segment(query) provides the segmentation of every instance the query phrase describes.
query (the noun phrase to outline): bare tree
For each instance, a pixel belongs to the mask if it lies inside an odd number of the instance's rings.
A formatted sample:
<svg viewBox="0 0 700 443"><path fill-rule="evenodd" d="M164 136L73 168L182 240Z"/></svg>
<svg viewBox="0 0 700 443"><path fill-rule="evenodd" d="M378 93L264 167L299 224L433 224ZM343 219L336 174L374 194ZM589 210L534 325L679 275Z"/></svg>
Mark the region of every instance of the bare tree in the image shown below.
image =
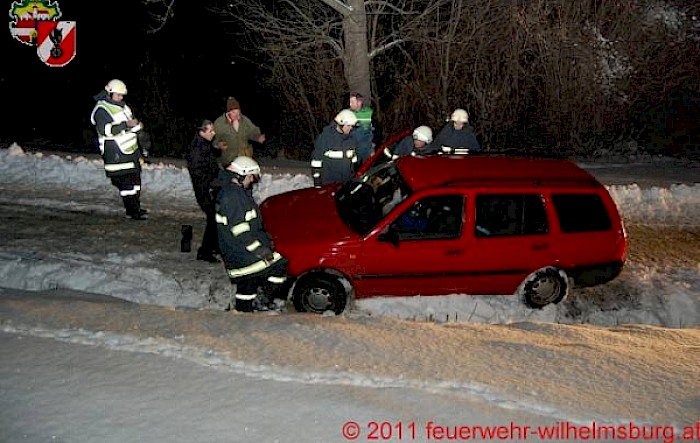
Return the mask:
<svg viewBox="0 0 700 443"><path fill-rule="evenodd" d="M261 0L246 0L237 2L222 1L209 8L223 18L237 49L243 49L238 54L268 73L266 77L268 87L277 93L290 111L294 113L295 123L307 142L319 132L319 124L325 124L340 109L347 105L342 102L349 91L358 91L373 99L374 109L381 113L383 100L392 101L393 127L402 127L401 116L417 110L406 102L398 103L392 91L398 91L394 82L412 85L414 99L424 99L426 114L431 122L441 119L451 107L466 106L458 95L463 92L464 74L475 61L474 54L468 51L475 36L487 35L489 23L483 20L489 9L470 0L396 0L391 2L371 0L281 0L273 2ZM424 88L426 82L435 82L429 89ZM422 52L423 58L417 57L415 51Z"/></svg>
<svg viewBox="0 0 700 443"><path fill-rule="evenodd" d="M140 0L146 5L148 9L151 22L149 26L148 33L154 33L160 31L166 24L169 19L173 17L175 0Z"/></svg>
<svg viewBox="0 0 700 443"><path fill-rule="evenodd" d="M422 25L435 6L450 0L404 0L391 2L364 0L280 0L273 3L261 0L246 0L238 3L230 3L213 8L217 14L230 20L231 37L237 39L236 46L243 50L248 60L267 72L268 86L279 94L297 120L305 120L296 124L304 133L301 142L309 142L339 109L348 105L343 102L351 90L373 98L373 107L381 113L381 95L376 80L378 71L390 76L395 74L382 69L393 60L387 54L392 52L401 60L401 46L410 42L412 28Z"/></svg>
<svg viewBox="0 0 700 443"><path fill-rule="evenodd" d="M687 9L668 15L658 1L640 8L639 2L544 0L275 0L211 0L211 7L228 27L236 53L264 70L257 72L283 108L282 129L300 158L320 128L343 106L346 93L353 89L371 97L388 132L420 124L441 125L454 107L467 107L484 145L542 146L556 149L574 145L594 147L633 123L635 109L653 99L658 100L682 83L692 83L700 71L698 59L699 26L689 20L696 15L693 1ZM161 18L170 16L174 0L142 0L160 8ZM690 23L689 33L677 23Z"/></svg>
<svg viewBox="0 0 700 443"><path fill-rule="evenodd" d="M339 63L349 90L358 91L369 97L373 96L371 82L371 61L391 48L406 41L405 30L414 26L411 22L421 21L426 5L442 2L446 0L416 1L403 0L391 2L366 0L280 0L273 3L260 0L246 0L213 8L218 14L229 17L246 31L239 35L249 43L247 49L267 54L266 59L289 63L299 56L303 62L312 54L320 50Z"/></svg>

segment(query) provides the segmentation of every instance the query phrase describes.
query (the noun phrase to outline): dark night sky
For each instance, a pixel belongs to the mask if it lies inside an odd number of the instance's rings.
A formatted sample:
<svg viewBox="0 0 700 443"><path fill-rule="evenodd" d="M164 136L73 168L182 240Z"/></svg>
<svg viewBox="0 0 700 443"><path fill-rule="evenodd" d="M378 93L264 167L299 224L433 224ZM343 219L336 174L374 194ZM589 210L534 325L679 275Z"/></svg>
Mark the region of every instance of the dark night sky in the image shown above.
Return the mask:
<svg viewBox="0 0 700 443"><path fill-rule="evenodd" d="M4 35L0 40L0 52L5 59L0 65L0 96L11 118L0 126L0 140L7 142L15 141L29 145L43 139L62 145L81 145L83 129L90 129L89 115L94 103L92 96L100 91L111 77L124 80L129 90L126 100L138 115L135 98L146 85L141 64L148 50L152 59L157 59L159 69L173 72L171 76L163 75L163 82L168 81L172 94L172 109L162 111L186 119L193 127L182 129L193 135L196 122L204 118L215 119L223 110L226 96L235 95L241 102L245 114L262 123L266 114L265 100L257 90L251 71L242 69L240 63L232 64L230 53L235 53L235 42L223 32L218 17L203 8L199 2L177 1L174 18L156 35L144 33L146 15L140 2L133 0L99 2L99 10L85 8L89 3L59 0L63 20L76 20L77 51L75 59L62 68L49 68L38 58L35 47L22 44L10 36L8 17ZM2 11L9 11L9 0ZM116 11L112 16L106 11Z"/></svg>

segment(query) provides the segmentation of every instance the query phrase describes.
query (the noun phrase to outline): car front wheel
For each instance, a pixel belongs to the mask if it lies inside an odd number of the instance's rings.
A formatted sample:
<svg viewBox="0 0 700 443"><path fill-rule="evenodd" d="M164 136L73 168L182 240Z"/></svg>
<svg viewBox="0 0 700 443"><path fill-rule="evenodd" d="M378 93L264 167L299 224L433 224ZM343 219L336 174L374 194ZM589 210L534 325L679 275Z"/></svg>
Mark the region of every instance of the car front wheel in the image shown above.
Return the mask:
<svg viewBox="0 0 700 443"><path fill-rule="evenodd" d="M344 287L337 277L326 274L314 274L306 277L298 283L293 292L293 301L295 309L300 312L309 312L321 314L328 311L332 311L337 315L343 312L347 303L347 294Z"/></svg>
<svg viewBox="0 0 700 443"><path fill-rule="evenodd" d="M539 270L527 277L517 292L519 296L527 306L536 309L540 309L551 303L555 304L561 302L567 296L569 287L567 275L563 271L553 267L548 267Z"/></svg>

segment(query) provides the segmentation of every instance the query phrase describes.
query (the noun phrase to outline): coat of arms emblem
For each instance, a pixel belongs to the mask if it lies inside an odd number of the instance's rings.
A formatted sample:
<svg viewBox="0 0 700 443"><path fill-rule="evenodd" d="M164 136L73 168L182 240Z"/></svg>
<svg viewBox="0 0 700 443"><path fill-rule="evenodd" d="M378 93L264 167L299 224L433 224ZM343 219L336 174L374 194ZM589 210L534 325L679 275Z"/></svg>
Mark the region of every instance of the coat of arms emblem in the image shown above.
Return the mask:
<svg viewBox="0 0 700 443"><path fill-rule="evenodd" d="M11 34L14 38L22 43L32 46L36 46L38 38L38 33L39 23L46 21L57 21L61 16L61 12L57 2L49 0L23 0L12 2L9 13L11 20L9 26Z"/></svg>

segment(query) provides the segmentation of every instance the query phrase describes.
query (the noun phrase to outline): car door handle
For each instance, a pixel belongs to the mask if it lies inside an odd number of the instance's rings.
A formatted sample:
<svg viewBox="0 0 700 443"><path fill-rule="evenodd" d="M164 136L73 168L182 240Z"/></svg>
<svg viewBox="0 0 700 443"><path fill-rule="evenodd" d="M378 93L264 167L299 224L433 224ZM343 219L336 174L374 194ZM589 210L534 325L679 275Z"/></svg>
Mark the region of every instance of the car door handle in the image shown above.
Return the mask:
<svg viewBox="0 0 700 443"><path fill-rule="evenodd" d="M462 249L451 249L449 250L445 250L444 253L445 255L452 256L460 255L464 252L463 251Z"/></svg>
<svg viewBox="0 0 700 443"><path fill-rule="evenodd" d="M536 251L541 250L545 250L549 248L551 246L547 243L536 243L538 244L534 244L531 246L531 250L535 250Z"/></svg>

